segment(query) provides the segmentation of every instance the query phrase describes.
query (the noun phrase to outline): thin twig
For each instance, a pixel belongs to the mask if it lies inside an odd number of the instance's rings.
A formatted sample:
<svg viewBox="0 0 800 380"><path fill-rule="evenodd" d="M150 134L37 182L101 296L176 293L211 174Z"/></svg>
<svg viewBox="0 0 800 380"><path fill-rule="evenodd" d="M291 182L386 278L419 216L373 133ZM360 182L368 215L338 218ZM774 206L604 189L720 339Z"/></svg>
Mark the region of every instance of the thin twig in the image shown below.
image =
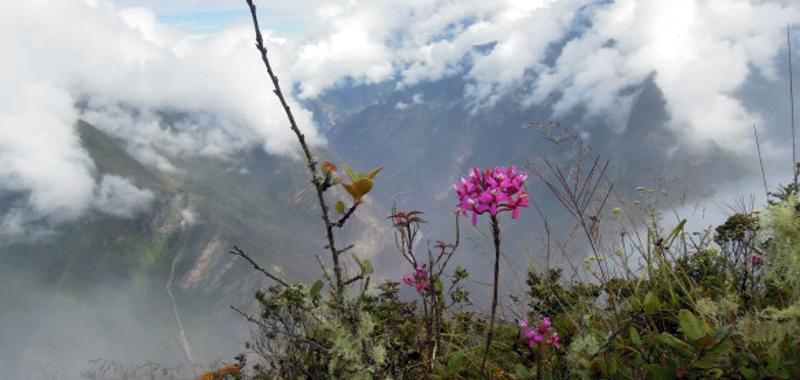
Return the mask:
<svg viewBox="0 0 800 380"><path fill-rule="evenodd" d="M316 167L317 163L310 151L304 135L299 129L289 106L283 94L277 77L274 73L267 54L267 50L264 45L258 21L256 7L253 0L245 0L249 7L256 37L256 48L260 53L262 61L267 71L274 88L274 92L281 104L290 123L290 127L296 136L301 146L306 159L309 171L312 177L311 181L315 188L318 200L321 210L321 217L324 221L328 243L328 247L331 253L336 289L336 300L341 303L344 299L344 286L341 266L339 260L339 253L336 248L335 239L333 231L334 225L330 218L327 204L324 198L324 192L327 188Z"/></svg>
<svg viewBox="0 0 800 380"><path fill-rule="evenodd" d="M360 274L356 276L345 281L344 283L345 285L349 285L355 282L364 278L363 274Z"/></svg>
<svg viewBox="0 0 800 380"><path fill-rule="evenodd" d="M796 156L795 119L794 110L794 102L793 79L792 60L791 37L791 29L789 25L787 25L787 42L789 66L789 83L790 97L791 119L792 152L792 167L794 189L796 190L798 185L798 172L796 168L797 161Z"/></svg>
<svg viewBox="0 0 800 380"><path fill-rule="evenodd" d="M238 247L234 246L232 250L229 253L235 256L243 257L246 260L258 271L262 273L269 278L285 287L289 287L288 283L287 283L276 276L267 271L259 265L252 259L242 250Z"/></svg>
<svg viewBox="0 0 800 380"><path fill-rule="evenodd" d="M256 319L250 315L231 305L230 308L246 319L247 321L256 325L265 330L275 333L281 334L293 339L306 343L313 346L322 351L328 351L328 348L324 346L319 343L289 332L278 329L271 328L260 321Z"/></svg>
<svg viewBox="0 0 800 380"><path fill-rule="evenodd" d="M355 202L335 224L336 227L341 228L354 212L360 203L361 202Z"/></svg>
<svg viewBox="0 0 800 380"><path fill-rule="evenodd" d="M769 193L765 173L764 165L761 152L758 134L755 124L753 124L753 131L755 138L756 145L760 166L762 177L765 193L765 200L769 201Z"/></svg>

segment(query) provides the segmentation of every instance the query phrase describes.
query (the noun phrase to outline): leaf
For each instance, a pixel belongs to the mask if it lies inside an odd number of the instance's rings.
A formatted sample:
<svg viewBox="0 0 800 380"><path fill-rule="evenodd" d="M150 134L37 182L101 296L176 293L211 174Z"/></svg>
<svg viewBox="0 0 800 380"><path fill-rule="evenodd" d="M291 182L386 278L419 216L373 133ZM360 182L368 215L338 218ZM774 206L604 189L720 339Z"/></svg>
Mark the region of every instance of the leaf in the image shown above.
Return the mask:
<svg viewBox="0 0 800 380"><path fill-rule="evenodd" d="M370 179L374 179L375 176L382 171L384 167L382 166L366 174L366 177Z"/></svg>
<svg viewBox="0 0 800 380"><path fill-rule="evenodd" d="M708 336L712 342L703 345L706 347L710 347L713 343L713 338L710 338L710 329L706 323L696 317L688 310L683 309L678 312L679 330L691 342L698 342L703 338Z"/></svg>
<svg viewBox="0 0 800 380"><path fill-rule="evenodd" d="M688 357L693 356L692 348L688 344L668 333L663 332L658 335L659 341L666 346L673 349L677 351L684 356Z"/></svg>
<svg viewBox="0 0 800 380"><path fill-rule="evenodd" d="M651 365L649 369L652 376L652 378L659 380L670 380L677 379L677 374L674 369L665 367L666 366Z"/></svg>
<svg viewBox="0 0 800 380"><path fill-rule="evenodd" d="M647 314L651 315L658 311L661 307L660 301L658 297L653 291L646 293L643 304L644 309Z"/></svg>
<svg viewBox="0 0 800 380"><path fill-rule="evenodd" d="M357 173L356 173L349 167L350 166L346 164L343 166L344 170L352 182L354 182L360 179Z"/></svg>
<svg viewBox="0 0 800 380"><path fill-rule="evenodd" d="M670 233L665 241L665 246L670 246L674 239L678 237L684 231L684 227L687 221L686 219L683 219Z"/></svg>
<svg viewBox="0 0 800 380"><path fill-rule="evenodd" d="M640 346L642 342L641 338L636 329L635 326L631 325L629 329L629 333L632 343L637 346Z"/></svg>
<svg viewBox="0 0 800 380"><path fill-rule="evenodd" d="M758 374L756 370L745 367L741 367L740 366L739 371L743 377L747 380L753 380L757 378L757 374Z"/></svg>
<svg viewBox="0 0 800 380"><path fill-rule="evenodd" d="M317 280L311 287L309 293L311 297L315 299L319 297L319 294L323 286L323 284L322 280Z"/></svg>
<svg viewBox="0 0 800 380"><path fill-rule="evenodd" d="M711 369L720 366L731 353L733 349L733 347L730 341L726 341L709 350L703 355L702 359L695 363L696 367L704 369Z"/></svg>
<svg viewBox="0 0 800 380"><path fill-rule="evenodd" d="M356 189L360 197L367 194L373 187L374 183L372 179L364 178L357 181L353 182L352 186Z"/></svg>
<svg viewBox="0 0 800 380"><path fill-rule="evenodd" d="M364 273L366 275L370 275L374 272L374 268L373 265L370 260L366 259L362 261L366 270Z"/></svg>
<svg viewBox="0 0 800 380"><path fill-rule="evenodd" d="M341 201L336 202L335 206L336 210L339 214L344 214L345 212L345 206L344 202L340 200Z"/></svg>
<svg viewBox="0 0 800 380"><path fill-rule="evenodd" d="M440 293L444 292L443 291L443 285L441 281L437 278L435 282L434 283L434 288L435 292Z"/></svg>
<svg viewBox="0 0 800 380"><path fill-rule="evenodd" d="M336 165L328 161L323 161L322 165L322 169L323 173L331 173L336 171L337 169Z"/></svg>
<svg viewBox="0 0 800 380"><path fill-rule="evenodd" d="M367 269L363 261L361 261L354 253L352 256L356 262L359 267L362 274L366 274Z"/></svg>
<svg viewBox="0 0 800 380"><path fill-rule="evenodd" d="M453 374L459 370L463 363L465 359L464 354L457 352L447 360L447 372Z"/></svg>
<svg viewBox="0 0 800 380"><path fill-rule="evenodd" d="M359 199L360 199L360 197L355 188L351 185L346 183L342 183L342 185L344 188L351 196L354 200Z"/></svg>
<svg viewBox="0 0 800 380"><path fill-rule="evenodd" d="M359 202L363 196L371 190L373 186L373 181L368 178L364 178L359 180L355 181L351 184L347 184L343 183L342 185L345 189L351 196L355 202Z"/></svg>

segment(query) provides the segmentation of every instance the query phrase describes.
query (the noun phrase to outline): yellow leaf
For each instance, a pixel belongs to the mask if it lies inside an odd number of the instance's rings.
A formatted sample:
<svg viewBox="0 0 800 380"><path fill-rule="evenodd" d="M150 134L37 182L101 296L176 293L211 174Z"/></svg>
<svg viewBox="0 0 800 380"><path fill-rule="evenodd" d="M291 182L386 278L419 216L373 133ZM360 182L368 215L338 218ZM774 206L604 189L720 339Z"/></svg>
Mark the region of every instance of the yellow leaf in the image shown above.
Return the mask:
<svg viewBox="0 0 800 380"><path fill-rule="evenodd" d="M378 168L369 173L366 177L367 177L370 179L374 179L375 176L382 171L383 167L384 166L382 166Z"/></svg>
<svg viewBox="0 0 800 380"><path fill-rule="evenodd" d="M374 183L372 179L367 178L363 178L359 180L352 183L352 187L356 190L358 194L358 198L361 198L361 196L366 195L373 187Z"/></svg>
<svg viewBox="0 0 800 380"><path fill-rule="evenodd" d="M351 185L352 184L342 183L342 185L346 191L350 194L353 199L355 200L360 198L360 196L356 189Z"/></svg>

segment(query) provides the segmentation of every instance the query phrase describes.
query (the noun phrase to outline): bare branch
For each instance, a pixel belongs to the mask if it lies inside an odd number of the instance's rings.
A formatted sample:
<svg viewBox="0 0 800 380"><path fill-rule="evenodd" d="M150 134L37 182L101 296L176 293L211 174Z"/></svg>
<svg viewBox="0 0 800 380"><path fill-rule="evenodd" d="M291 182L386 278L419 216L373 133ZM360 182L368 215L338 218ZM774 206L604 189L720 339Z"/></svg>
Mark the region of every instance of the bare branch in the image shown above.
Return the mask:
<svg viewBox="0 0 800 380"><path fill-rule="evenodd" d="M361 202L355 202L345 213L335 224L336 227L341 228L343 227L345 223L350 217L354 212L360 203Z"/></svg>
<svg viewBox="0 0 800 380"><path fill-rule="evenodd" d="M249 322L254 324L265 330L275 333L281 334L293 339L306 343L322 351L328 351L328 348L314 341L286 331L279 329L271 328L255 318L248 314L233 306L229 307Z"/></svg>
<svg viewBox="0 0 800 380"><path fill-rule="evenodd" d="M317 171L317 162L314 158L306 142L305 137L298 127L294 117L282 91L277 77L274 73L267 54L267 50L264 45L258 21L256 7L253 0L245 0L249 7L256 37L256 48L260 53L262 61L267 71L274 88L274 92L280 101L290 124L290 128L294 132L303 151L309 171L312 177L311 181L315 188L321 211L321 217L325 225L328 244L331 253L336 287L336 295L337 301L342 302L344 298L344 285L342 277L342 271L337 250L333 231L334 225L330 218L327 204L324 197L324 193L328 186Z"/></svg>
<svg viewBox="0 0 800 380"><path fill-rule="evenodd" d="M269 278L285 287L290 287L287 283L276 276L270 273L260 266L253 260L242 250L239 247L235 246L233 248L229 253L235 256L243 257L246 260L258 271L262 273Z"/></svg>

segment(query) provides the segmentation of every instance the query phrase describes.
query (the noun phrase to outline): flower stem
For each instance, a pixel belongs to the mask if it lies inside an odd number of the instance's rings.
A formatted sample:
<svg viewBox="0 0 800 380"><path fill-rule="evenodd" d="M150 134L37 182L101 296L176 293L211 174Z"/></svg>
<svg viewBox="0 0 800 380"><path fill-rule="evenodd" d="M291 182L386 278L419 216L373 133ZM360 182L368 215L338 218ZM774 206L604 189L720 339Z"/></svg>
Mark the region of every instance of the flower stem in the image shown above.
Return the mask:
<svg viewBox="0 0 800 380"><path fill-rule="evenodd" d="M493 288L493 296L490 315L490 322L485 346L480 369L482 379L485 373L485 366L492 341L493 338L494 326L498 301L499 262L500 254L500 229L499 222L496 216L492 216L491 219L492 224L493 240L495 251L494 273Z"/></svg>

